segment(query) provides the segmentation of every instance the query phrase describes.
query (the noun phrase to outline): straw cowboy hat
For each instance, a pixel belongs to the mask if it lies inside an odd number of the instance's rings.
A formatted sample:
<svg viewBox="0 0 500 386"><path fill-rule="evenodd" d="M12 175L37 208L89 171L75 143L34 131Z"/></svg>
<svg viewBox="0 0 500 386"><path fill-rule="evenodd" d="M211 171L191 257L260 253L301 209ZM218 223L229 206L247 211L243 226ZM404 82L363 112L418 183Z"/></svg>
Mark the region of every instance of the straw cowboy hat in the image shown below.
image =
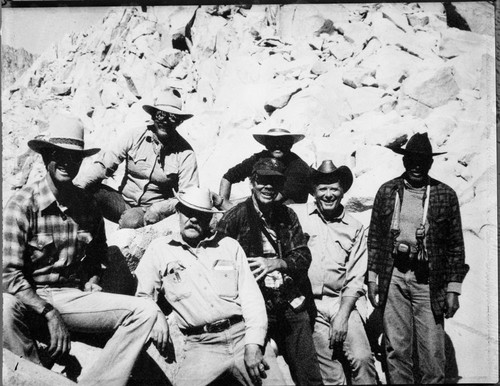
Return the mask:
<svg viewBox="0 0 500 386"><path fill-rule="evenodd" d="M317 170L312 169L312 176L311 176L313 183L332 182L339 181L344 190L344 193L348 191L352 185L353 181L353 175L351 171L347 166L343 165L337 168L331 160L324 160L320 166Z"/></svg>
<svg viewBox="0 0 500 386"><path fill-rule="evenodd" d="M77 117L67 114L59 114L54 118L50 124L50 136L46 139L35 139L28 141L28 146L33 150L39 153L43 152L45 150L58 150L58 149L82 152L84 157L93 155L99 152L100 148L84 149L84 129L83 122Z"/></svg>
<svg viewBox="0 0 500 386"><path fill-rule="evenodd" d="M303 134L293 134L289 131L285 129L281 128L271 128L264 134L254 134L253 136L256 140L258 142L265 146L269 138L276 137L284 137L293 138L293 144L297 143L305 137Z"/></svg>
<svg viewBox="0 0 500 386"><path fill-rule="evenodd" d="M180 193L174 192L175 196L179 201L183 205L189 208L193 209L197 211L209 213L224 213L224 211L217 210L214 205L214 204L210 190L205 188L191 187Z"/></svg>
<svg viewBox="0 0 500 386"><path fill-rule="evenodd" d="M143 104L143 109L149 114L153 117L158 110L177 115L182 117L185 119L191 118L194 115L183 111L182 110L182 100L179 91L174 89L171 89L166 91L157 97L155 99L152 105Z"/></svg>
<svg viewBox="0 0 500 386"><path fill-rule="evenodd" d="M406 148L392 148L390 149L396 153L404 155L425 156L430 157L439 155L446 154L446 152L433 153L432 148L427 132L423 133L417 133L411 137L407 143Z"/></svg>

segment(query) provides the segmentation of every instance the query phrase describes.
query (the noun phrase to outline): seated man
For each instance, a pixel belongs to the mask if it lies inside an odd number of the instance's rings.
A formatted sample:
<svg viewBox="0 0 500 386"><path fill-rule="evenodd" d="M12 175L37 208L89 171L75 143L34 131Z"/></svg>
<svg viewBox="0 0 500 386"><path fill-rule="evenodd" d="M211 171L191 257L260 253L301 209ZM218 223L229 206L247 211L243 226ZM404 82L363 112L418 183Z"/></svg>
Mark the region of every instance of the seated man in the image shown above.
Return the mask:
<svg viewBox="0 0 500 386"><path fill-rule="evenodd" d="M318 312L313 336L323 380L326 385L346 384L346 378L339 358L344 354L350 366L352 377L352 384L377 384L376 371L369 343L360 314L356 308L356 302L360 296L365 296L364 279L367 268L367 256L365 230L362 224L351 216L341 204L344 193L348 191L353 181L353 174L347 166L336 168L332 161L328 160L322 163L317 171L313 171L312 176L314 203L300 204L290 206L297 214L304 232L309 236L308 245L313 255L309 275Z"/></svg>
<svg viewBox="0 0 500 386"><path fill-rule="evenodd" d="M32 140L28 142L29 147L42 155L47 171L44 178L15 192L4 208L3 228L3 347L35 363L43 364L34 338L48 342L49 366L69 352L71 344L69 332L106 333L114 332L94 364L84 369L79 383L97 385L126 385L136 360L154 327L153 336L168 328L161 318L155 323L159 309L155 303L146 299L100 292L99 279L101 264L107 250L103 219L93 198L84 191L74 186L72 182L84 157L97 153L98 149L84 150L83 126L80 120L67 114L60 114L51 124L51 137L47 140Z"/></svg>
<svg viewBox="0 0 500 386"><path fill-rule="evenodd" d="M158 296L163 296L173 309L173 317L186 339L185 358L180 364L175 384L190 386L208 384L224 376L232 376L238 384L249 385L268 384L284 385L284 381L272 350L268 349L264 360L263 351L267 327L267 320L263 298L248 265L246 257L240 245L234 240L218 233L211 233L210 222L215 211L210 190L190 188L178 196L177 210L179 217L180 233L155 239L147 249L135 272L138 281L137 296L158 300ZM164 337L161 352L166 353L168 337Z"/></svg>
<svg viewBox="0 0 500 386"><path fill-rule="evenodd" d="M154 105L144 105L143 108L151 117L153 121L149 126L135 128L129 133L121 133L108 151L103 151L99 159L82 170L75 184L89 190L96 191L95 196L105 218L118 224L122 228L138 228L148 224L153 224L174 213L176 201L173 195L173 191L183 190L191 186L198 186L198 169L195 155L191 146L176 130L180 123L193 116L182 111L182 102L178 90L169 90L155 100ZM113 175L120 164L125 161L125 172L118 191L106 185L100 185L101 181Z"/></svg>
<svg viewBox="0 0 500 386"><path fill-rule="evenodd" d="M312 328L314 321L315 310L311 287L307 272L311 262L311 257L306 238L302 231L296 215L292 210L275 200L284 183L284 165L274 158L263 158L254 165L251 178L252 188L252 197L228 210L218 223L217 229L239 241L248 257L252 271L263 293L269 319L269 338L274 340L289 366L293 380L299 385L321 385L322 381L312 337Z"/></svg>
<svg viewBox="0 0 500 386"><path fill-rule="evenodd" d="M221 180L219 194L225 199L229 201L230 197L232 184L243 181L247 178L251 176L254 164L259 160L263 158L274 158L280 160L284 165L284 174L286 178L282 191L278 193L276 200L285 203L303 203L307 202L310 186L309 182L310 168L298 155L291 151L292 146L304 138L303 134L292 134L287 129L273 128L264 134L253 134L255 140L265 146L266 150L254 154L237 165L229 169L224 175Z"/></svg>

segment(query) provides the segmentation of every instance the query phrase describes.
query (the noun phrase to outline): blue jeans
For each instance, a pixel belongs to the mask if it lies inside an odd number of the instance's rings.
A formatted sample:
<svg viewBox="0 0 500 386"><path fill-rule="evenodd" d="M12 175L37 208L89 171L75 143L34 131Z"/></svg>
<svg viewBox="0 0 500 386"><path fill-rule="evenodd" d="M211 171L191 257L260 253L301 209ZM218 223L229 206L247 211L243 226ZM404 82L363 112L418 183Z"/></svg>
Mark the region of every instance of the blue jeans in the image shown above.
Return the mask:
<svg viewBox="0 0 500 386"><path fill-rule="evenodd" d="M186 336L186 343L184 347L184 358L180 363L175 382L176 386L188 386L207 385L223 376L230 376L239 384L251 386L253 384L247 372L244 361L245 341L245 324L241 322L224 331L217 333L205 333L197 335ZM264 357L270 367L266 372L267 376L263 381L263 385L277 385L281 386L285 384L274 353L267 344Z"/></svg>
<svg viewBox="0 0 500 386"><path fill-rule="evenodd" d="M289 367L292 378L296 384L304 386L323 385L316 352L312 336L312 324L308 311L306 310L296 313L290 308L286 308L269 314L269 324L268 337L274 340Z"/></svg>
<svg viewBox="0 0 500 386"><path fill-rule="evenodd" d="M392 275L383 317L386 354L390 383L397 384L412 384L416 382L413 372L413 355L414 339L416 339L416 344L420 371L422 375L421 384L435 384L444 383L445 375L445 345L444 322L443 317L436 321L431 308L429 284L417 281L414 270L403 272L395 267Z"/></svg>
<svg viewBox="0 0 500 386"><path fill-rule="evenodd" d="M108 340L99 357L89 368L85 368L78 383L85 385L126 385L134 365L141 351L149 336L159 310L155 303L151 300L122 295L99 292L85 292L71 288L43 288L37 290L37 294L56 308L61 315L69 331L91 333L107 333L114 332L113 336ZM30 310L14 296L3 293L3 346L16 354L36 363L41 364L34 338L38 337L37 332L44 330L47 332L46 320Z"/></svg>
<svg viewBox="0 0 500 386"><path fill-rule="evenodd" d="M369 343L360 314L355 308L351 313L348 322L348 326L347 335L342 348L342 353L329 348L330 338L330 324L337 313L339 308L340 302L340 298L333 298L324 296L322 299L315 299L318 312L314 329L313 337L319 362L321 372L325 385L343 385L347 383L346 378L342 364L342 357L344 354L351 370L352 378L352 384L356 385L363 384L377 384L375 364Z"/></svg>

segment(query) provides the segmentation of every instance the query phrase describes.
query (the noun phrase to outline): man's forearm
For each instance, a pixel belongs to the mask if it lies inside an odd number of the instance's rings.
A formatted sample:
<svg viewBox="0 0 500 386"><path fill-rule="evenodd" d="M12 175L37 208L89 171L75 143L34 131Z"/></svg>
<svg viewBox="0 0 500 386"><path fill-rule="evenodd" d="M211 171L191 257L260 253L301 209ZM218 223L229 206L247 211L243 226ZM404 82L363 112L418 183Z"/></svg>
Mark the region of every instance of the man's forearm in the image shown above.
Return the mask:
<svg viewBox="0 0 500 386"><path fill-rule="evenodd" d="M33 288L29 288L19 291L15 294L16 298L29 308L36 312L36 313L41 314L47 302L42 299L36 292Z"/></svg>
<svg viewBox="0 0 500 386"><path fill-rule="evenodd" d="M230 198L232 184L228 180L223 177L222 178L220 183L219 194L220 196L225 199L229 200Z"/></svg>
<svg viewBox="0 0 500 386"><path fill-rule="evenodd" d="M358 297L350 296L342 296L341 298L341 302L339 310L337 314L339 316L348 319L355 306Z"/></svg>

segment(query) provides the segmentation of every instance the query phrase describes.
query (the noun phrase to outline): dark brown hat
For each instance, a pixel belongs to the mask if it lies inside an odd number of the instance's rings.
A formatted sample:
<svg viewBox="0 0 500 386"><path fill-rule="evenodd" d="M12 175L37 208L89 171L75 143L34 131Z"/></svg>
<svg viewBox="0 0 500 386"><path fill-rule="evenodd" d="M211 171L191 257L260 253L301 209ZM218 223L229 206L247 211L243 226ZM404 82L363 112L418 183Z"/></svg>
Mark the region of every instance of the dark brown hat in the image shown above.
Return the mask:
<svg viewBox="0 0 500 386"><path fill-rule="evenodd" d="M433 156L445 154L446 152L433 153L432 148L427 132L423 133L417 133L412 136L407 143L406 148L404 149L400 147L398 148L392 148L390 149L396 153L404 155L425 156L431 157Z"/></svg>
<svg viewBox="0 0 500 386"><path fill-rule="evenodd" d="M254 165L252 170L252 174L255 173L261 175L268 175L279 176L284 177L285 166L282 162L274 158L260 158Z"/></svg>
<svg viewBox="0 0 500 386"><path fill-rule="evenodd" d="M331 160L324 160L320 166L317 170L312 169L312 174L311 176L313 184L326 183L331 183L339 181L343 188L345 193L349 190L352 185L353 181L353 175L351 171L347 166L343 165L338 168L335 166Z"/></svg>

